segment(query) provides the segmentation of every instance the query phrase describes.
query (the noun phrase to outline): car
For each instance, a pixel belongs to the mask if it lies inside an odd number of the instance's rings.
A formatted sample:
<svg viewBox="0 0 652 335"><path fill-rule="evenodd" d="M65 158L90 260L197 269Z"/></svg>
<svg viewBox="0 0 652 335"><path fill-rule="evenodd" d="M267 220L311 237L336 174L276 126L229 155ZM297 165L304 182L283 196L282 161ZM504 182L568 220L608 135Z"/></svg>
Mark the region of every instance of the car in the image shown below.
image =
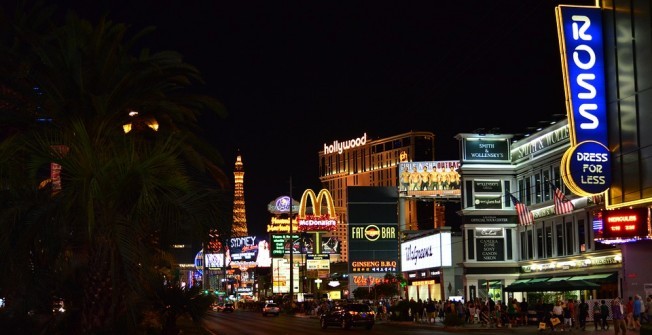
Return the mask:
<svg viewBox="0 0 652 335"><path fill-rule="evenodd" d="M354 326L360 326L364 327L368 330L372 329L375 323L375 314L371 307L367 304L361 303L351 303L344 305L336 306L330 310L324 312L320 317L320 324L322 329L325 329L329 326L339 326L343 329L348 329Z"/></svg>
<svg viewBox="0 0 652 335"><path fill-rule="evenodd" d="M262 315L264 316L268 316L266 315L271 314L277 316L280 314L280 308L278 304L274 303L266 303L263 308L262 311Z"/></svg>
<svg viewBox="0 0 652 335"><path fill-rule="evenodd" d="M222 312L234 312L235 308L233 303L225 303L223 307L222 308Z"/></svg>

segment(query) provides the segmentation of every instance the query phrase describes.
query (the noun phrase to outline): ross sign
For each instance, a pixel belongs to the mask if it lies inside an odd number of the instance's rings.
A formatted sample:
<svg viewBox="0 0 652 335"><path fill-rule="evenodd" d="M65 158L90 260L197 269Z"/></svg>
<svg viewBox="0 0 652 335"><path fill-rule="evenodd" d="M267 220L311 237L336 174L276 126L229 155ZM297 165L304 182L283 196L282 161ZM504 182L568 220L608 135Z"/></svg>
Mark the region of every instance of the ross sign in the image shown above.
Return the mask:
<svg viewBox="0 0 652 335"><path fill-rule="evenodd" d="M602 29L602 13L599 7L560 6L556 8L557 21L566 89L571 146L564 154L561 161L562 178L567 187L574 193L583 196L589 196L604 192L611 186L611 159L608 147L606 95Z"/></svg>
<svg viewBox="0 0 652 335"><path fill-rule="evenodd" d="M475 180L473 181L474 191L476 193L502 193L501 181L499 180L489 180L485 181L481 180Z"/></svg>
<svg viewBox="0 0 652 335"><path fill-rule="evenodd" d="M648 208L635 208L633 209L622 209L602 212L603 226L603 232L602 237L605 239L613 239L639 237L643 237L648 236Z"/></svg>
<svg viewBox="0 0 652 335"><path fill-rule="evenodd" d="M463 141L463 161L468 162L499 162L506 163L510 162L510 143L508 139L503 138L499 139L485 138L465 138Z"/></svg>
<svg viewBox="0 0 652 335"><path fill-rule="evenodd" d="M477 258L478 261L505 261L504 250L504 246L505 242L503 238L476 238L476 242Z"/></svg>
<svg viewBox="0 0 652 335"><path fill-rule="evenodd" d="M402 243L400 247L401 253L401 271L403 272L447 266L452 266L452 241L450 232L442 232Z"/></svg>

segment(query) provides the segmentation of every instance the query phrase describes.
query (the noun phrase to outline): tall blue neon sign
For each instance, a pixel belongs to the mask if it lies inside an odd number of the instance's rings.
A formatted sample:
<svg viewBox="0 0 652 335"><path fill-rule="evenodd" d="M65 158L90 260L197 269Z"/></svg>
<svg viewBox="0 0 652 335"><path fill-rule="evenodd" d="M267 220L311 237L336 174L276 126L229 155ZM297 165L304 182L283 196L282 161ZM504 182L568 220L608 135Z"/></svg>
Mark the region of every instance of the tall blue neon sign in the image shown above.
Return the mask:
<svg viewBox="0 0 652 335"><path fill-rule="evenodd" d="M565 183L573 193L585 196L601 193L607 190L611 183L611 159L608 147L607 120L601 9L596 7L558 6L556 10L563 69L565 81L569 126L571 134L571 146L564 155L561 162L562 177Z"/></svg>

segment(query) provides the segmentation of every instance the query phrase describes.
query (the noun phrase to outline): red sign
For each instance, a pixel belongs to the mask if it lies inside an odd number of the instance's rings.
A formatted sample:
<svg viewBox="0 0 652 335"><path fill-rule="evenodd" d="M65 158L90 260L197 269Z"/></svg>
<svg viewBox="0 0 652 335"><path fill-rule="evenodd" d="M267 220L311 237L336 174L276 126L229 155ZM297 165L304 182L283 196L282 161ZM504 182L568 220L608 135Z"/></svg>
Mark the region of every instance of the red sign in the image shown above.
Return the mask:
<svg viewBox="0 0 652 335"><path fill-rule="evenodd" d="M644 237L648 235L648 212L647 208L636 208L632 209L622 209L602 212L603 226L603 238L606 239Z"/></svg>

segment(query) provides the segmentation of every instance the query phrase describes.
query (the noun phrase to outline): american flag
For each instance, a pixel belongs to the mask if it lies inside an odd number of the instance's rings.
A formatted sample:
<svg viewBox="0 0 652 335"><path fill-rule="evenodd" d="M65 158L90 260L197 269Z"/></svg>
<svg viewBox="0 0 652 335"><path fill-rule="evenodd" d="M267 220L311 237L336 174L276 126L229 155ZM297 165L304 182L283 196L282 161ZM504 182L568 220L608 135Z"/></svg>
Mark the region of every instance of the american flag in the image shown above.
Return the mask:
<svg viewBox="0 0 652 335"><path fill-rule="evenodd" d="M564 194L558 187L551 183L551 185L554 189L554 199L555 213L558 215L565 214L574 211L574 205Z"/></svg>
<svg viewBox="0 0 652 335"><path fill-rule="evenodd" d="M603 202L604 202L604 193L600 193L598 194L594 194L591 198L592 202L595 204L599 204Z"/></svg>
<svg viewBox="0 0 652 335"><path fill-rule="evenodd" d="M518 220L521 225L529 225L533 223L534 219L533 215L526 205L520 201L514 196L508 192L507 193L510 197L511 201L513 202L518 215Z"/></svg>

